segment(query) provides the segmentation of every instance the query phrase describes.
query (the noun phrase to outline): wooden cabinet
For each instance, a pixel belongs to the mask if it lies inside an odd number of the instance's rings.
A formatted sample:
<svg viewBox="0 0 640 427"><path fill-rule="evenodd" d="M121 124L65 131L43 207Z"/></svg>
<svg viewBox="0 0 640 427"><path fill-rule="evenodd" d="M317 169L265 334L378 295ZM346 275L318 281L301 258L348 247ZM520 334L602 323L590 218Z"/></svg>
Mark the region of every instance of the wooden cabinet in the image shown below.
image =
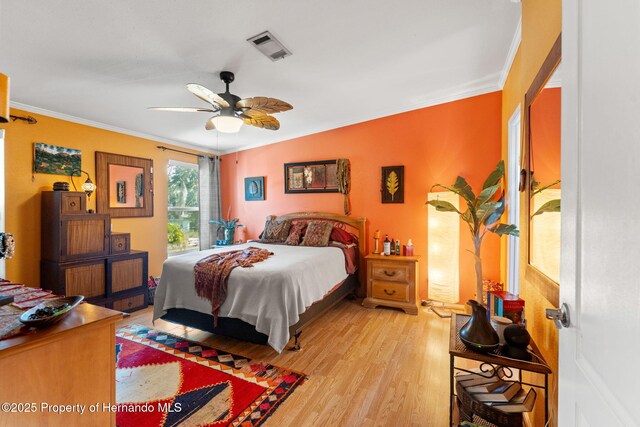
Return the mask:
<svg viewBox="0 0 640 427"><path fill-rule="evenodd" d="M121 313L89 304L80 304L62 321L49 327L39 329L30 334L16 336L0 341L0 370L3 374L3 385L0 389L0 402L11 402L26 406L30 403L37 405L36 411L0 411L0 426L115 426L117 413L103 410L89 411L88 405L116 405L116 361L115 334L116 322L122 318ZM82 405L86 407L84 413L70 411L59 413L40 409L43 402L52 405Z"/></svg>
<svg viewBox="0 0 640 427"><path fill-rule="evenodd" d="M407 314L417 314L418 310L418 256L384 256L371 254L365 257L367 280L367 296L362 303L364 307L374 308L379 305L403 309Z"/></svg>
<svg viewBox="0 0 640 427"><path fill-rule="evenodd" d="M86 206L86 195L82 192L47 191L42 193L42 239L41 286L60 295L84 295L87 300L94 304L123 311L132 311L147 307L147 297L148 253L140 251L130 251L130 235L126 233L110 233L111 224L109 215L88 214L84 210Z"/></svg>
<svg viewBox="0 0 640 427"><path fill-rule="evenodd" d="M47 191L42 193L42 217L41 221L42 259L60 262L103 256L109 254L110 217L108 215L88 214L84 211L86 204L86 194L81 192Z"/></svg>
<svg viewBox="0 0 640 427"><path fill-rule="evenodd" d="M41 286L61 295L84 295L88 302L105 307L117 309L123 311L134 311L146 307L148 260L147 252L133 251L128 254L116 255L79 261L60 263L48 261L41 261ZM118 300L128 300L125 304L119 304ZM130 304L129 301L135 301L136 305ZM119 308L123 306L126 310Z"/></svg>

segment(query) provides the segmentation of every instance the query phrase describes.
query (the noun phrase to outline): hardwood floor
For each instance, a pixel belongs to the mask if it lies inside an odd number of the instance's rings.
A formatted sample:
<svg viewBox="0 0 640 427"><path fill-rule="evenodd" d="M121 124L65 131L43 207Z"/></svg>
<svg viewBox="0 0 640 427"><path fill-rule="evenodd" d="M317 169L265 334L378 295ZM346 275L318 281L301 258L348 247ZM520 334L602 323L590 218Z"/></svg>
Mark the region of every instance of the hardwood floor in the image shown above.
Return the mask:
<svg viewBox="0 0 640 427"><path fill-rule="evenodd" d="M152 325L152 307L134 313L120 322L118 327L130 324L140 324L177 335L227 351L258 359L307 374L309 379L291 395L267 422L266 426L444 426L448 424L449 367L448 342L450 319L442 319L422 306L417 316L408 315L401 311L387 308L368 309L361 306L361 300L345 300L308 326L302 334L302 351L294 352L286 350L279 355L270 347L243 342L160 320Z"/></svg>

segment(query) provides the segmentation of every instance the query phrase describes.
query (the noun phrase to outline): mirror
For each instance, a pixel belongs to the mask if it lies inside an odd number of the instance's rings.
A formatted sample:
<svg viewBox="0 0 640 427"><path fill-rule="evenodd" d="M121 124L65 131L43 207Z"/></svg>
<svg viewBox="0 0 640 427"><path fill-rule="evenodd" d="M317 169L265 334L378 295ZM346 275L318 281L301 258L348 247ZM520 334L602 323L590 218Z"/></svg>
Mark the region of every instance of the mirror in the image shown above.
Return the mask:
<svg viewBox="0 0 640 427"><path fill-rule="evenodd" d="M139 167L126 166L114 164L109 164L109 208L134 207L139 208L144 207L144 169Z"/></svg>
<svg viewBox="0 0 640 427"><path fill-rule="evenodd" d="M96 196L98 213L106 213L114 217L148 217L153 216L152 177L153 160L102 152L96 152L96 169L97 189Z"/></svg>
<svg viewBox="0 0 640 427"><path fill-rule="evenodd" d="M559 38L546 60L525 97L526 112L525 133L527 151L528 177L527 193L529 226L528 231L528 256L529 264L553 282L559 283L560 267L560 229L561 207L561 89L560 45Z"/></svg>

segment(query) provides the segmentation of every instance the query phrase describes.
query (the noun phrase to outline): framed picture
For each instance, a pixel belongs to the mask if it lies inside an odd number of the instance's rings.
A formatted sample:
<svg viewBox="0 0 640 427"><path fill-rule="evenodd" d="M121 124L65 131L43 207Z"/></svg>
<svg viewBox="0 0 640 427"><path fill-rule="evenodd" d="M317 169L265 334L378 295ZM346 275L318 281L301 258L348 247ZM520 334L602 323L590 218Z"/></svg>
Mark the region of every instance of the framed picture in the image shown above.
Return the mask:
<svg viewBox="0 0 640 427"><path fill-rule="evenodd" d="M404 166L391 166L387 167L382 167L381 195L382 203L404 203Z"/></svg>
<svg viewBox="0 0 640 427"><path fill-rule="evenodd" d="M244 179L245 193L245 200L248 201L265 200L264 185L264 177L248 177Z"/></svg>
<svg viewBox="0 0 640 427"><path fill-rule="evenodd" d="M40 173L60 175L77 176L81 176L81 152L80 150L40 143L34 143L34 173Z"/></svg>
<svg viewBox="0 0 640 427"><path fill-rule="evenodd" d="M126 203L126 181L117 181L116 184L116 199L117 203L127 204Z"/></svg>
<svg viewBox="0 0 640 427"><path fill-rule="evenodd" d="M285 193L319 193L338 192L337 169L336 160L326 160L322 161L291 163L284 164L284 173Z"/></svg>

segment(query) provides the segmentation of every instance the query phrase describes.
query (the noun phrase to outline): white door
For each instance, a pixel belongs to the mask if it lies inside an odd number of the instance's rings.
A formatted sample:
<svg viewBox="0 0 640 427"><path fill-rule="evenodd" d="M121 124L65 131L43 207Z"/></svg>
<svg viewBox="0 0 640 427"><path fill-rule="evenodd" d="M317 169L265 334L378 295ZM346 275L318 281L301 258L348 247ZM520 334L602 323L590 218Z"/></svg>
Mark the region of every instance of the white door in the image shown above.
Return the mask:
<svg viewBox="0 0 640 427"><path fill-rule="evenodd" d="M571 326L560 331L559 426L640 426L640 249L640 19L640 4L637 0L599 1L563 0L563 73L562 120L562 246L560 282L560 300L570 306Z"/></svg>

